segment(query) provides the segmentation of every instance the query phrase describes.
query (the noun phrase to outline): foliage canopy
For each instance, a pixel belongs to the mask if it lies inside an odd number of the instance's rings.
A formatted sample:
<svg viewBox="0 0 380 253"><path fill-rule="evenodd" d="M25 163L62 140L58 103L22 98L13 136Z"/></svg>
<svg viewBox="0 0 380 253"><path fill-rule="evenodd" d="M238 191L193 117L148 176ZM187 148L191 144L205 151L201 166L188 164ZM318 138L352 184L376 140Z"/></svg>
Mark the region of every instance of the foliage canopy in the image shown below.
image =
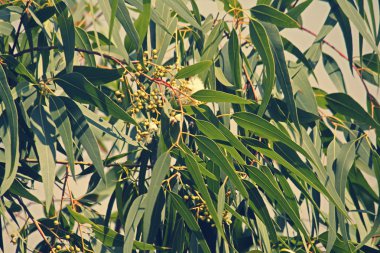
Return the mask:
<svg viewBox="0 0 380 253"><path fill-rule="evenodd" d="M313 4L311 0L258 0L247 9L236 0L217 0L211 4L221 7L217 15L205 13L203 1L161 0L108 0L89 1L28 0L24 1L0 1L0 208L2 232L0 243L2 250L10 250L7 239L12 241L17 252L131 252L135 251L182 252L373 252L379 251L380 133L380 99L370 91L380 84L380 55L379 2L358 0L332 0L323 2L330 9L321 30L315 33L302 25L303 13ZM363 86L366 93L366 102L363 106L347 93L342 68L349 68ZM316 38L304 53L291 40L284 37L282 32L290 29ZM337 92L331 93L312 86L311 80L318 81L317 64L323 65ZM345 48L337 48L325 38L335 28L342 32ZM347 65L338 64L337 57L346 59ZM326 46L336 52L330 55L324 50ZM354 47L359 47L358 54L354 56Z"/></svg>

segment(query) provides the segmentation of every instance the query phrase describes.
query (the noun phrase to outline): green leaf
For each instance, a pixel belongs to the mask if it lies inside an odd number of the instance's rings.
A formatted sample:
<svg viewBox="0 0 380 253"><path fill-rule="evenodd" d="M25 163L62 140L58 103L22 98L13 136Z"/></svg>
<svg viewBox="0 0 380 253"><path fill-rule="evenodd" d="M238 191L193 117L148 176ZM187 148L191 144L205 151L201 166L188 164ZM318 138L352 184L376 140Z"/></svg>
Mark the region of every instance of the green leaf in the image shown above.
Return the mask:
<svg viewBox="0 0 380 253"><path fill-rule="evenodd" d="M116 13L116 17L119 21L125 30L127 34L133 43L135 49L138 49L140 44L140 39L138 34L135 28L125 3L124 0L118 0Z"/></svg>
<svg viewBox="0 0 380 253"><path fill-rule="evenodd" d="M335 186L340 197L344 205L346 200L345 192L347 183L348 175L353 165L355 158L355 145L356 141L351 141L351 142L344 144L341 148L339 153L336 158L335 177ZM348 249L348 241L349 239L346 226L346 220L344 216L340 213L338 213L338 217L340 229L344 241Z"/></svg>
<svg viewBox="0 0 380 253"><path fill-rule="evenodd" d="M13 70L18 74L22 76L29 82L33 83L37 83L37 82L34 77L21 62L17 61L13 56L7 55L2 55L1 57L6 63L8 67L9 68Z"/></svg>
<svg viewBox="0 0 380 253"><path fill-rule="evenodd" d="M108 227L103 226L92 221L84 215L75 211L69 205L67 208L72 217L80 224L90 224L92 229L95 234L95 236L98 240L102 242L103 245L110 247L122 247L124 243L124 239L122 235L118 233L114 230ZM161 249L163 250L168 248L163 247L159 247L149 244L137 241L133 241L133 249L146 250L156 250Z"/></svg>
<svg viewBox="0 0 380 253"><path fill-rule="evenodd" d="M308 237L308 234L304 226L301 221L299 216L284 197L282 192L278 185L274 183L274 179L272 180L259 169L252 166L246 166L246 167L251 175L250 178L253 181L273 200L279 205L282 210L282 212L286 213L289 217L294 223L293 227L301 232Z"/></svg>
<svg viewBox="0 0 380 253"><path fill-rule="evenodd" d="M122 77L123 70L121 68L119 69L111 69L99 68L88 66L74 66L73 71L74 72L80 73L82 75L90 82L95 86L102 85L118 80Z"/></svg>
<svg viewBox="0 0 380 253"><path fill-rule="evenodd" d="M229 61L234 84L234 86L240 89L242 86L241 82L242 70L242 63L240 54L240 50L241 46L239 42L238 36L235 30L233 29L230 35L230 37L228 41L228 47Z"/></svg>
<svg viewBox="0 0 380 253"><path fill-rule="evenodd" d="M74 135L79 141L83 146L91 160L96 170L102 179L105 180L105 176L104 171L103 162L101 159L100 153L96 139L93 133L90 128L86 119L78 106L75 102L68 98L64 97L59 97L64 103L67 109L67 112L70 118L71 125Z"/></svg>
<svg viewBox="0 0 380 253"><path fill-rule="evenodd" d="M189 210L188 208L180 196L172 192L168 192L170 196L174 207L179 213L184 220L186 224L189 228L195 235L197 238L199 244L203 251L203 252L207 253L205 252L211 253L211 251L207 244L201 229L198 224L193 215Z"/></svg>
<svg viewBox="0 0 380 253"><path fill-rule="evenodd" d="M219 67L215 67L215 76L221 84L222 84L227 87L232 88L235 86L229 82L229 81L224 74L221 68Z"/></svg>
<svg viewBox="0 0 380 253"><path fill-rule="evenodd" d="M2 136L4 144L6 144L5 155L7 161L8 161L5 165L5 170L3 175L3 179L1 183L0 191L0 195L3 195L9 188L12 184L16 176L17 171L18 167L19 153L19 135L18 114L16 106L13 100L10 88L4 71L2 66L0 64L0 101L2 101L5 107L5 111L6 119L4 119L6 128L4 136ZM3 107L1 113L4 114Z"/></svg>
<svg viewBox="0 0 380 253"><path fill-rule="evenodd" d="M120 107L112 100L101 91L88 81L85 77L78 73L71 73L60 76L55 82L62 87L67 94L73 99L79 102L83 103L87 103L93 105L97 107L101 110L108 115L111 115L117 118L133 124L137 124L131 116L130 116Z"/></svg>
<svg viewBox="0 0 380 253"><path fill-rule="evenodd" d="M78 27L76 27L75 30L75 45L76 45L80 48L89 51L93 51L93 49L90 42L88 34L82 28ZM96 62L95 57L93 54L89 54L85 53L84 56L86 63L87 64L92 67L96 67ZM75 70L75 65L74 67L74 72Z"/></svg>
<svg viewBox="0 0 380 253"><path fill-rule="evenodd" d="M36 106L31 113L31 117L32 129L34 133L34 138L37 151L41 174L45 192L46 200L46 210L49 210L52 202L54 186L55 178L55 170L56 164L55 159L56 155L55 140L55 129L52 123L50 116L47 112L47 108L41 104Z"/></svg>
<svg viewBox="0 0 380 253"><path fill-rule="evenodd" d="M49 107L51 116L60 135L65 148L67 159L68 160L72 175L75 181L75 160L73 146L72 133L70 121L67 112L66 108L62 100L58 97L54 96L49 96Z"/></svg>
<svg viewBox="0 0 380 253"><path fill-rule="evenodd" d="M350 2L345 0L336 0L341 9L351 22L354 24L358 31L364 38L369 44L379 57L380 53L380 51L374 39L370 33L366 24L360 14Z"/></svg>
<svg viewBox="0 0 380 253"><path fill-rule="evenodd" d="M289 137L267 121L260 117L254 114L245 112L239 112L232 115L232 119L234 119L238 125L260 136L260 137L268 139L275 142L279 141L285 144L291 148L299 152L312 161L313 161L307 152L289 138Z"/></svg>
<svg viewBox="0 0 380 253"><path fill-rule="evenodd" d="M66 63L66 69L67 73L71 73L73 69L74 54L75 44L75 31L73 19L68 7L64 4L56 4L58 26L61 32L61 35L63 44L64 52Z"/></svg>
<svg viewBox="0 0 380 253"><path fill-rule="evenodd" d="M111 40L112 36L112 33L114 29L114 23L116 15L116 13L118 5L118 0L109 0L109 4L111 9L109 25L108 39Z"/></svg>
<svg viewBox="0 0 380 253"><path fill-rule="evenodd" d="M171 8L183 19L194 27L200 30L202 29L192 14L186 6L182 0L175 1L169 0L164 0L165 4L166 4Z"/></svg>
<svg viewBox="0 0 380 253"><path fill-rule="evenodd" d="M146 198L146 207L144 215L143 227L144 235L144 242L146 237L149 235L150 226L154 207L156 203L157 197L161 188L162 182L169 171L170 163L171 159L170 152L166 152L161 154L157 160L153 168L152 175Z"/></svg>
<svg viewBox="0 0 380 253"><path fill-rule="evenodd" d="M275 67L274 58L271 50L270 43L268 36L265 29L262 24L254 19L253 18L249 24L250 37L258 52L265 66L265 75L263 83L264 87L264 93L263 98L261 104L259 108L258 115L261 116L263 115L270 100L270 99L275 81Z"/></svg>
<svg viewBox="0 0 380 253"><path fill-rule="evenodd" d="M190 150L187 150L187 153L184 154L186 166L197 187L199 192L200 192L202 197L205 201L209 211L212 216L214 220L214 222L218 230L222 237L226 240L222 225L222 221L219 218L217 210L209 193L201 173L197 162L193 157L193 155Z"/></svg>
<svg viewBox="0 0 380 253"><path fill-rule="evenodd" d="M333 84L337 87L338 91L338 92L347 93L346 86L345 84L343 75L341 70L337 63L332 57L328 55L323 53L322 55L323 59L323 62L325 69L329 76Z"/></svg>
<svg viewBox="0 0 380 253"><path fill-rule="evenodd" d="M265 28L268 35L271 47L275 62L275 72L279 83L284 94L284 98L287 106L290 113L291 118L299 129L299 123L298 116L296 111L296 107L293 95L292 87L289 74L286 63L282 41L277 28L273 25L267 23L263 23L264 28Z"/></svg>
<svg viewBox="0 0 380 253"><path fill-rule="evenodd" d="M39 198L38 198L27 190L18 180L14 180L13 184L12 185L8 191L15 195L20 197L25 198L33 202L37 203L42 204L42 203Z"/></svg>
<svg viewBox="0 0 380 253"><path fill-rule="evenodd" d="M222 102L238 104L253 104L251 103L253 102L243 98L236 95L231 94L220 91L210 90L200 90L193 94L192 97L197 100L204 102Z"/></svg>
<svg viewBox="0 0 380 253"><path fill-rule="evenodd" d="M202 136L196 136L196 142L202 152L207 156L217 165L218 165L229 178L238 191L241 193L244 198L248 199L248 193L244 187L240 178L235 169L227 159L215 142L206 137Z"/></svg>
<svg viewBox="0 0 380 253"><path fill-rule="evenodd" d="M139 35L140 41L140 47L143 42L145 37L146 37L148 29L150 23L151 13L151 0L143 0L143 10L142 12L137 19L135 23L136 29Z"/></svg>
<svg viewBox="0 0 380 253"><path fill-rule="evenodd" d="M252 8L251 9L251 14L260 20L263 21L271 23L279 27L288 28L298 28L299 24L292 18L284 13L268 5L257 5Z"/></svg>
<svg viewBox="0 0 380 253"><path fill-rule="evenodd" d="M353 99L353 98L346 94L342 93L333 93L331 94L327 94L325 97L328 107L335 112L342 114L347 117L352 119L356 122L365 126L363 127L373 127L377 128L380 127L379 123L374 120L360 105L360 104Z"/></svg>
<svg viewBox="0 0 380 253"><path fill-rule="evenodd" d="M130 208L125 222L125 226L124 231L125 231L124 242L123 253L131 253L133 249L132 244L137 232L139 223L143 216L146 208L146 198L145 200L146 195L141 195L134 199L134 200Z"/></svg>
<svg viewBox="0 0 380 253"><path fill-rule="evenodd" d="M212 64L212 61L208 61L202 61L192 65L185 67L178 71L178 72L175 76L176 79L182 79L191 77L208 70Z"/></svg>

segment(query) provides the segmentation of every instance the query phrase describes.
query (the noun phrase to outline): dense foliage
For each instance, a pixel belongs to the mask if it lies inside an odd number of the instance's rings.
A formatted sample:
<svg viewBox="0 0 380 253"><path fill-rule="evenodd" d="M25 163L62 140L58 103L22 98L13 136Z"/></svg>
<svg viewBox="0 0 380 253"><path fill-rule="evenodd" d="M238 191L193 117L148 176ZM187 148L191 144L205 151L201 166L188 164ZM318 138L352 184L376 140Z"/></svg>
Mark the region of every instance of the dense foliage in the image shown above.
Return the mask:
<svg viewBox="0 0 380 253"><path fill-rule="evenodd" d="M168 252L379 252L380 118L379 98L372 88L380 84L380 54L379 3L371 0L330 0L323 3L330 9L321 31L315 33L302 26L303 14L313 0L257 0L251 9L244 9L238 0L215 0L222 9L216 14L202 15L203 1L161 0L64 0L2 0L0 4L0 209L2 232L0 247L7 252L130 252L142 250ZM366 103L359 103L356 98L348 95L341 68L349 68L366 91ZM282 37L282 31L290 29L316 38L304 53L289 39ZM322 64L335 86L336 94L311 86L311 79L319 80L315 67ZM324 38L335 28L341 30L346 48L337 48ZM346 59L346 65L340 66L335 57ZM333 56L324 52L326 46L336 52ZM360 48L354 57L354 47Z"/></svg>

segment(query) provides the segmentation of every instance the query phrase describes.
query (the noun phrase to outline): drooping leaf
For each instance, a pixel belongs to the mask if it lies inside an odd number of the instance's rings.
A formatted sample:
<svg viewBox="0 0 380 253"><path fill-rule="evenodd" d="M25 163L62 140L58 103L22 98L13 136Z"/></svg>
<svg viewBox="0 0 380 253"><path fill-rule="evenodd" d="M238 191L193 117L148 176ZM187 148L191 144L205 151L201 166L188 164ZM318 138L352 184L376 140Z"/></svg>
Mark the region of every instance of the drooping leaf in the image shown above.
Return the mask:
<svg viewBox="0 0 380 253"><path fill-rule="evenodd" d="M265 29L268 35L272 51L274 57L275 67L275 71L277 79L279 83L284 94L285 101L289 111L291 118L298 128L299 124L298 116L296 110L296 106L294 100L292 87L288 70L285 58L283 45L279 33L278 29L273 25L267 23L263 23Z"/></svg>
<svg viewBox="0 0 380 253"><path fill-rule="evenodd" d="M268 5L257 5L250 9L252 10L251 11L252 15L259 19L260 20L271 23L279 27L290 28L298 28L299 26L297 22L292 18L284 13Z"/></svg>
<svg viewBox="0 0 380 253"><path fill-rule="evenodd" d="M65 147L66 154L68 162L73 177L75 180L75 163L74 165L75 160L73 146L72 133L71 126L67 111L65 106L62 100L58 97L54 96L49 96L49 107L51 116L60 135L63 143Z"/></svg>
<svg viewBox="0 0 380 253"><path fill-rule="evenodd" d="M138 49L140 44L140 39L135 27L133 23L128 10L124 1L122 0L117 0L117 2L116 17L123 27L131 40L132 41L135 48Z"/></svg>
<svg viewBox="0 0 380 253"><path fill-rule="evenodd" d="M230 36L228 43L228 54L231 70L233 81L234 86L239 89L242 87L241 80L242 69L242 65L240 53L240 45L239 41L238 36L235 30L233 29Z"/></svg>
<svg viewBox="0 0 380 253"><path fill-rule="evenodd" d="M86 103L96 106L102 111L126 122L130 123L135 124L134 119L130 116L120 107L106 95L85 78L85 77L78 73L73 73L67 74L61 76L55 80L58 85L62 87L67 94L73 99L79 102Z"/></svg>
<svg viewBox="0 0 380 253"><path fill-rule="evenodd" d="M148 237L153 212L162 182L169 170L170 165L171 157L169 152L165 152L158 158L153 168L152 175L152 179L150 183L145 201L146 201L146 207L144 215L143 230L145 235L144 240Z"/></svg>
<svg viewBox="0 0 380 253"><path fill-rule="evenodd" d="M198 74L208 70L212 63L211 61L202 61L195 64L185 67L178 71L178 72L175 77L175 78L180 79L188 78L194 76L198 75Z"/></svg>
<svg viewBox="0 0 380 253"><path fill-rule="evenodd" d="M205 239L201 229L200 228L192 213L191 213L186 205L180 196L172 192L169 192L173 205L175 208L179 213L184 220L186 224L189 228L195 235L196 236L201 248L202 248L203 252L207 252L211 253L211 251Z"/></svg>
<svg viewBox="0 0 380 253"><path fill-rule="evenodd" d="M17 171L19 156L19 135L18 114L16 106L13 100L10 88L4 71L2 66L0 64L0 101L4 104L5 110L6 119L4 121L5 132L3 138L3 142L9 145L5 150L5 156L8 162L6 163L2 181L0 189L0 195L3 195L9 188L12 184L15 178ZM2 107L2 113L4 113L3 109Z"/></svg>
<svg viewBox="0 0 380 253"><path fill-rule="evenodd" d="M193 16L182 0L177 1L165 0L164 0L165 4L167 4L171 8L181 17L187 22L196 28L200 30L201 30L201 27Z"/></svg>
<svg viewBox="0 0 380 253"><path fill-rule="evenodd" d="M193 94L192 97L197 100L204 102L224 102L228 103L245 104L250 104L253 102L249 100L247 100L236 95L231 94L219 91L211 90L200 90Z"/></svg>
<svg viewBox="0 0 380 253"><path fill-rule="evenodd" d="M93 133L90 128L86 119L81 111L79 107L75 102L68 98L64 97L59 97L64 103L67 109L67 112L69 116L71 124L73 134L79 141L83 146L91 160L96 170L102 179L103 178L105 181L105 177L103 163L101 159L100 153L96 139Z"/></svg>
<svg viewBox="0 0 380 253"><path fill-rule="evenodd" d="M265 29L260 22L259 22L254 19L249 23L250 37L252 41L256 47L259 54L265 66L265 77L263 82L264 88L264 94L258 113L259 116L262 116L265 111L270 99L275 81L275 67L274 58L272 53L268 36Z"/></svg>
<svg viewBox="0 0 380 253"><path fill-rule="evenodd" d="M52 202L53 193L55 178L55 171L56 163L55 159L56 155L55 141L55 133L56 131L49 114L47 108L41 104L36 106L33 110L31 114L32 129L34 133L35 143L37 151L41 174L45 192L46 200L46 210L49 210Z"/></svg>
<svg viewBox="0 0 380 253"><path fill-rule="evenodd" d="M57 17L58 23L61 33L63 44L66 63L66 69L67 73L71 73L73 69L74 54L75 44L75 30L74 25L73 18L67 6L62 4L56 5L55 5L57 12Z"/></svg>
<svg viewBox="0 0 380 253"><path fill-rule="evenodd" d="M352 119L358 123L362 124L366 127L372 127L376 128L380 127L379 123L374 120L353 98L346 94L342 93L332 93L325 96L327 102L327 106L334 111L342 114L347 117Z"/></svg>
<svg viewBox="0 0 380 253"><path fill-rule="evenodd" d="M197 136L196 139L198 145L200 150L206 155L216 164L220 167L222 171L228 175L233 184L236 188L242 195L243 197L248 198L248 193L246 189L245 189L239 176L231 164L223 154L222 152L215 142L206 137L202 136Z"/></svg>

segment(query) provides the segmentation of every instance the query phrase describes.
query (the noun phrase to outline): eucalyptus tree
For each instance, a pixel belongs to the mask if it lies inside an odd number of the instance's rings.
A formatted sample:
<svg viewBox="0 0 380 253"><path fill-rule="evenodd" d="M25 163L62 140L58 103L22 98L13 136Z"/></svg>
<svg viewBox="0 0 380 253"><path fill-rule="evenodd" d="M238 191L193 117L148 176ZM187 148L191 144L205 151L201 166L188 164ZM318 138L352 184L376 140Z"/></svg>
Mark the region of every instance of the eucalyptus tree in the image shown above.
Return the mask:
<svg viewBox="0 0 380 253"><path fill-rule="evenodd" d="M88 0L84 1L64 0L0 1L0 178L1 249L6 252L131 252L135 251L186 252L379 252L380 114L379 97L374 88L379 87L380 61L379 3L371 0L332 0L321 3L328 12L318 14L326 18L320 31L312 31L302 23L313 4L313 0L262 0L240 3L236 0L194 1L170 0ZM347 75L354 76L365 92L365 103L359 102L359 93L348 95ZM321 76L316 66L324 68L336 92L328 92L314 85ZM298 48L294 34L307 34L315 39L306 50ZM332 31L345 42L341 49L327 39ZM293 36L283 36L289 30Z"/></svg>

